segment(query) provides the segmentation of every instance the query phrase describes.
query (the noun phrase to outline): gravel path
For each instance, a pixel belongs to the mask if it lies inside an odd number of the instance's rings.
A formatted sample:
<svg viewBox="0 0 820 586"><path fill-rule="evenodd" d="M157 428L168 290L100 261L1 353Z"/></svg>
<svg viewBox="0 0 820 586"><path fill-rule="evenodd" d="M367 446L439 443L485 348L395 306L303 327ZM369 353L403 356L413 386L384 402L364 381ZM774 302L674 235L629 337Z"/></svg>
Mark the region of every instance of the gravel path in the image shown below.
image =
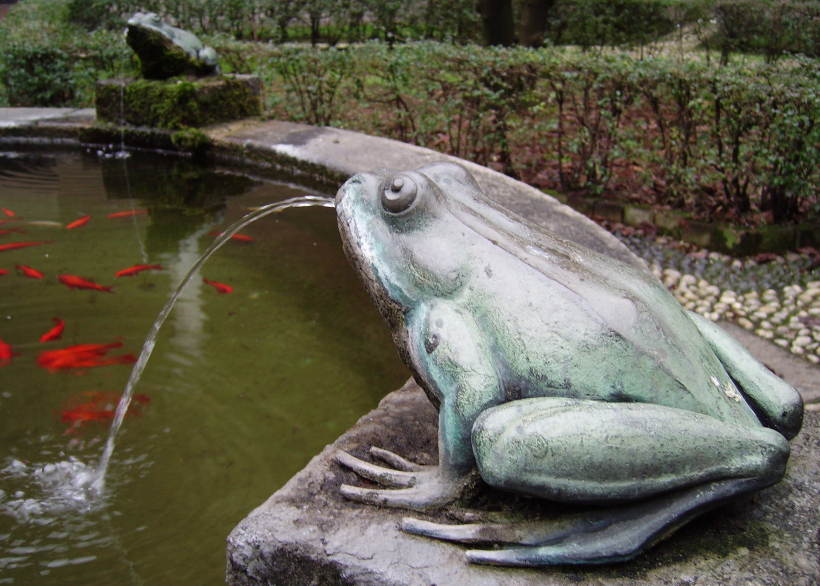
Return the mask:
<svg viewBox="0 0 820 586"><path fill-rule="evenodd" d="M812 249L784 255L765 254L750 258L739 259L693 247L666 237L655 237L627 227L615 226L612 232L635 253L648 263L652 271L673 293L686 308L701 314L713 321L730 321L767 339L814 364L820 363L820 255Z"/></svg>

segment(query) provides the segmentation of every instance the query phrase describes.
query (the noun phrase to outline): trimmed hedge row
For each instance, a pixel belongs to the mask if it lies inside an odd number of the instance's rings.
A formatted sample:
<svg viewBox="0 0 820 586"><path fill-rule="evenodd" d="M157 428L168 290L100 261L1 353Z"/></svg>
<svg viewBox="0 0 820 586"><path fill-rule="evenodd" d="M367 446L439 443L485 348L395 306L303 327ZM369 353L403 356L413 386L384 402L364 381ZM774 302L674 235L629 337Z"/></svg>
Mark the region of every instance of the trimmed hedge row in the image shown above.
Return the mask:
<svg viewBox="0 0 820 586"><path fill-rule="evenodd" d="M818 200L820 128L820 66L816 60L796 59L788 64L714 67L698 62L560 53L544 50L461 47L431 43L398 46L391 50L377 43L342 51L270 47L253 54L230 42L219 47L226 63L237 69L267 70L273 115L321 125L332 124L427 146L494 167L535 184L571 193L634 195L654 203L690 210L702 217L727 219L749 223L794 221L806 214L820 211Z"/></svg>

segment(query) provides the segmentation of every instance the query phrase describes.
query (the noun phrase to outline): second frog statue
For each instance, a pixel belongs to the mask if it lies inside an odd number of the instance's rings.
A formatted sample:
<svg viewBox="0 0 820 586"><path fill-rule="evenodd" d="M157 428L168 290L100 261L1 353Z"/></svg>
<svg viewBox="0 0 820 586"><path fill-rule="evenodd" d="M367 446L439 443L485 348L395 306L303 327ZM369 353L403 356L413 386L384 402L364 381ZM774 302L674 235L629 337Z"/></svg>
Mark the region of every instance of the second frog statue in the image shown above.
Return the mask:
<svg viewBox="0 0 820 586"><path fill-rule="evenodd" d="M606 505L601 510L567 525L445 525L405 518L402 529L416 534L465 543L495 542L500 548L467 551L470 562L512 565L610 562L632 558L698 514L730 498L769 486L783 478L790 440L802 425L802 403L797 391L766 369L718 326L682 307L650 273L546 234L487 201L469 172L457 164L439 163L408 172L355 175L342 186L335 201L344 250L391 329L400 354L439 411L439 464L425 467L374 446L370 453L388 466L376 465L339 451L336 460L361 476L381 484L384 489L342 485L343 496L364 503L421 510L445 506L458 498L475 470L484 482L496 488L557 501Z"/></svg>

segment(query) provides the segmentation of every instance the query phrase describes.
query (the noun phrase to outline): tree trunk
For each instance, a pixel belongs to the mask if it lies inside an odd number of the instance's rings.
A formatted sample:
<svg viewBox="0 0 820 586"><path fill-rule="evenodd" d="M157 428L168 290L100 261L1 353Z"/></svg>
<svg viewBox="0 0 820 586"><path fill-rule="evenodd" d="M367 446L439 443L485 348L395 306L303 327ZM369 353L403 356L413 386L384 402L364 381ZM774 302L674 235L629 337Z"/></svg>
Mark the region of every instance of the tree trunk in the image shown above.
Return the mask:
<svg viewBox="0 0 820 586"><path fill-rule="evenodd" d="M520 13L518 16L518 40L521 45L532 47L539 47L543 45L547 23L547 18L550 11L555 3L555 0L521 0L519 7Z"/></svg>
<svg viewBox="0 0 820 586"><path fill-rule="evenodd" d="M478 6L483 25L484 41L486 45L498 45L509 46L515 43L512 0L478 0Z"/></svg>

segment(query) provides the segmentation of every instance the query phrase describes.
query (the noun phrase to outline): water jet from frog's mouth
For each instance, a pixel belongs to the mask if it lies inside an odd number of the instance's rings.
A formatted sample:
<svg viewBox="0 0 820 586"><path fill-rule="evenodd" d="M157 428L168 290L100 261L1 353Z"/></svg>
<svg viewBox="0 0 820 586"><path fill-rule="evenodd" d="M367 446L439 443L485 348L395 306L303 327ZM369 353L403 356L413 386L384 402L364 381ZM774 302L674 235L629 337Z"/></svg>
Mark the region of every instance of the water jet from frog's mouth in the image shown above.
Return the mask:
<svg viewBox="0 0 820 586"><path fill-rule="evenodd" d="M159 331L177 301L185 286L200 267L235 234L248 225L270 214L280 212L290 208L311 207L334 207L334 199L322 196L307 195L288 199L258 207L225 229L208 247L189 269L156 317L147 335L139 356L133 367L124 391L116 409L104 450L96 467L88 466L77 461L57 465L62 473L58 475L67 490L55 491L61 494L68 494L70 501L76 502L78 509L91 508L90 501L99 498L103 493L107 471L114 449L117 435L130 405L134 390L153 351Z"/></svg>

